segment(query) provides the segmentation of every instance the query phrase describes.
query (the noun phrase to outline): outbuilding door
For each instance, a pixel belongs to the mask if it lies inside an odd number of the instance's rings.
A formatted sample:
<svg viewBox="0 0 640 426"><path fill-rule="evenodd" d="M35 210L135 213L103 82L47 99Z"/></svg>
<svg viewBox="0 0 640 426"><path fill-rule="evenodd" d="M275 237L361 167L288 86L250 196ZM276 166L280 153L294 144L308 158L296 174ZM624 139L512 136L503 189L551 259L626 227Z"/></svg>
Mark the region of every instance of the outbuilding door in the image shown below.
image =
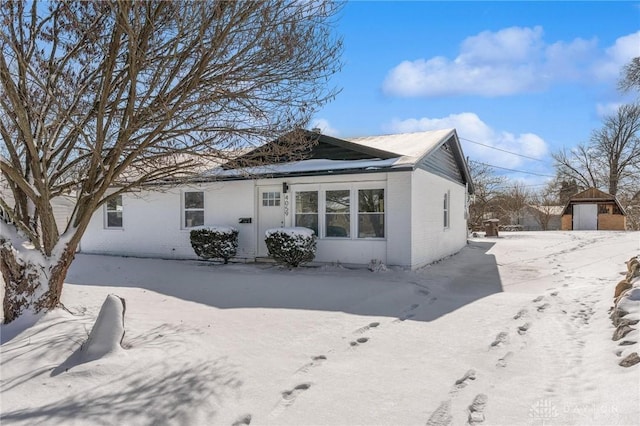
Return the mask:
<svg viewBox="0 0 640 426"><path fill-rule="evenodd" d="M262 186L258 187L258 251L258 256L263 257L268 255L268 251L264 241L266 229L281 227L284 225L284 201L282 193L282 186Z"/></svg>
<svg viewBox="0 0 640 426"><path fill-rule="evenodd" d="M573 230L597 230L597 224L598 208L597 204L575 204L573 207Z"/></svg>

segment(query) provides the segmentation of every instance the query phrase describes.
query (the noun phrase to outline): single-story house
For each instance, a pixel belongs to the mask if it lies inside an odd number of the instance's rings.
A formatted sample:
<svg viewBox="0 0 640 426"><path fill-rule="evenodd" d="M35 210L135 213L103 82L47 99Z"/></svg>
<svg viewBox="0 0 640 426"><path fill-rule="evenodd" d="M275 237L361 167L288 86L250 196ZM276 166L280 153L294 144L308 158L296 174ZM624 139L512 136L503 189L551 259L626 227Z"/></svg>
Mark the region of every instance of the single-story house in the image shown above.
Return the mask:
<svg viewBox="0 0 640 426"><path fill-rule="evenodd" d="M239 230L238 260L252 261L269 255L264 240L265 230L276 227L304 226L313 229L318 238L315 262L367 265L373 260L387 264L415 269L455 253L467 244L468 195L474 193L471 178L455 128L435 131L343 139L323 135L315 131L305 131L305 135L316 142L302 160L278 162L249 169L218 167L203 175L201 182L186 185L144 188L138 192L119 196L95 213L81 241L81 252L168 258L196 258L188 237L191 228L206 225L233 225ZM269 144L278 144L276 140L245 155L249 157L270 151Z"/></svg>
<svg viewBox="0 0 640 426"><path fill-rule="evenodd" d="M596 188L590 188L575 195L570 198L562 213L562 230L626 230L626 213L615 196L604 192Z"/></svg>
<svg viewBox="0 0 640 426"><path fill-rule="evenodd" d="M522 226L524 230L531 231L556 230L561 229L561 216L564 208L563 206L547 205L535 205L531 204L525 206L522 210Z"/></svg>

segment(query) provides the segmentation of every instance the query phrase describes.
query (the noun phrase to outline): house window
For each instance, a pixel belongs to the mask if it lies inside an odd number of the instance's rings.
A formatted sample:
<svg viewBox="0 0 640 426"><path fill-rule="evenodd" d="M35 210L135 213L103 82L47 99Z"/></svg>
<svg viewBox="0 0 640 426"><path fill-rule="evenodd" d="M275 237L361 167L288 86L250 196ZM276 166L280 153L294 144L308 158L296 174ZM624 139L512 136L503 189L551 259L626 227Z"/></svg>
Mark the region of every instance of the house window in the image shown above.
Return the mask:
<svg viewBox="0 0 640 426"><path fill-rule="evenodd" d="M350 190L329 190L325 192L325 236L328 237L350 238Z"/></svg>
<svg viewBox="0 0 640 426"><path fill-rule="evenodd" d="M449 228L450 224L450 215L449 217L450 210L449 205L450 207L450 193L448 192L444 194L443 213L443 222L444 228Z"/></svg>
<svg viewBox="0 0 640 426"><path fill-rule="evenodd" d="M295 225L297 226L310 228L318 235L318 191L302 191L296 192L295 205L296 203Z"/></svg>
<svg viewBox="0 0 640 426"><path fill-rule="evenodd" d="M199 191L197 192L184 192L184 221L183 223L185 228L200 226L204 225L204 192Z"/></svg>
<svg viewBox="0 0 640 426"><path fill-rule="evenodd" d="M267 206L280 206L280 192L265 192L263 193L262 194L262 205L266 207Z"/></svg>
<svg viewBox="0 0 640 426"><path fill-rule="evenodd" d="M384 238L384 189L367 189L365 190L358 190L358 238Z"/></svg>
<svg viewBox="0 0 640 426"><path fill-rule="evenodd" d="M123 212L122 195L118 195L108 200L105 206L106 216L106 228L123 228Z"/></svg>

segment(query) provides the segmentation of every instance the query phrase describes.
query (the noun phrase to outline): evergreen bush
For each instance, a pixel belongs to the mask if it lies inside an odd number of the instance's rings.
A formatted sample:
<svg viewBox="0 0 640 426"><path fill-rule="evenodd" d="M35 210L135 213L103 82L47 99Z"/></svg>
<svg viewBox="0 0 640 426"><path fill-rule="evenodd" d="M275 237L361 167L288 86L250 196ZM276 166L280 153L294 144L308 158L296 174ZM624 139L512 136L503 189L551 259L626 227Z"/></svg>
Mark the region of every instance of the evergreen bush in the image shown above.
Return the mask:
<svg viewBox="0 0 640 426"><path fill-rule="evenodd" d="M223 259L226 265L229 259L236 255L238 246L238 230L232 227L213 226L211 227L204 227L191 230L190 235L190 239L191 245L197 256L205 260L212 259Z"/></svg>
<svg viewBox="0 0 640 426"><path fill-rule="evenodd" d="M316 237L311 229L299 227L293 228L276 228L267 230L265 234L265 240L270 256L274 258L277 262L288 265L290 267L298 267L300 264L312 261L315 257L316 247Z"/></svg>

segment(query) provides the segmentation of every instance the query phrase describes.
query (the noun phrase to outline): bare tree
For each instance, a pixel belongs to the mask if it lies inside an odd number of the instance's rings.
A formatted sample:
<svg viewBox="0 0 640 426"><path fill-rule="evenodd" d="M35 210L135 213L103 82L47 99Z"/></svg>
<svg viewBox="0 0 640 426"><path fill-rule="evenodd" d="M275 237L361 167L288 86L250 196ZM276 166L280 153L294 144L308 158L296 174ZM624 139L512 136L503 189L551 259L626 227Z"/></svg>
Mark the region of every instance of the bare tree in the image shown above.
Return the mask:
<svg viewBox="0 0 640 426"><path fill-rule="evenodd" d="M0 204L5 220L0 220L0 269L5 283L4 322L10 322L27 309L38 311L51 309L59 304L64 279L82 235L94 211L117 195L143 185L188 179L210 160L225 160L227 153L252 141L258 144L307 123L311 115L337 93L326 84L340 66L341 41L333 35L333 25L338 7L331 1L268 0L257 2L207 1L182 2L154 1L137 2L97 1L79 2L1 1L0 82L0 173L9 190L2 190ZM77 194L74 211L64 229L57 229L51 202L71 190ZM300 149L301 139L291 138L287 151Z"/></svg>
<svg viewBox="0 0 640 426"><path fill-rule="evenodd" d="M605 117L602 128L594 132L592 136L592 144L597 152L599 152L606 174L606 180L609 194L617 195L621 184L640 173L640 104L629 104L620 106L615 114Z"/></svg>
<svg viewBox="0 0 640 426"><path fill-rule="evenodd" d="M529 203L530 194L528 189L521 183L517 182L513 182L508 188L504 189L498 197L497 205L496 205L500 221L504 224L514 224L521 225L523 212L524 209Z"/></svg>
<svg viewBox="0 0 640 426"><path fill-rule="evenodd" d="M625 65L622 70L621 78L618 85L619 89L623 91L628 91L634 89L640 91L640 57L636 57L631 60L629 64Z"/></svg>
<svg viewBox="0 0 640 426"><path fill-rule="evenodd" d="M622 187L629 185L640 172L640 104L630 104L620 106L615 114L605 117L602 127L593 132L589 145L579 145L571 151L562 150L553 154L559 178L567 180L575 179L580 186L606 188L610 194L616 195Z"/></svg>
<svg viewBox="0 0 640 426"><path fill-rule="evenodd" d="M483 220L494 210L495 201L501 192L501 188L506 182L505 178L496 174L493 168L485 164L473 160L468 162L474 187L474 195L469 207L469 225L477 227L481 225Z"/></svg>
<svg viewBox="0 0 640 426"><path fill-rule="evenodd" d="M586 188L591 187L599 187L601 182L600 164L595 149L589 145L581 144L568 151L564 148L552 154L555 164L557 174L559 180L576 182L577 186Z"/></svg>

